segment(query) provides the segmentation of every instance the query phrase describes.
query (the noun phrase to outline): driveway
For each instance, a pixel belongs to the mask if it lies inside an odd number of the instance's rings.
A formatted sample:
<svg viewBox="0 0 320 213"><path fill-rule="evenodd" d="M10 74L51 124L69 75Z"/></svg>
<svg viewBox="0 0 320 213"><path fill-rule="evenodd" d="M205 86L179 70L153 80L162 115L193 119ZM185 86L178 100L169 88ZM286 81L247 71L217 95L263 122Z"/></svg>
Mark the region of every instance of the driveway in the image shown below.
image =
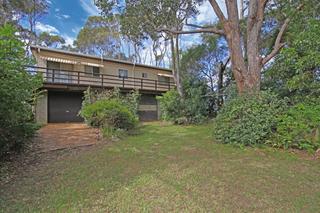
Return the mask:
<svg viewBox="0 0 320 213"><path fill-rule="evenodd" d="M38 132L36 139L38 146L39 144L40 152L44 152L69 148L73 148L83 146L89 146L98 143L99 139L99 129L92 128L83 123L59 123L57 124L49 124L41 128Z"/></svg>

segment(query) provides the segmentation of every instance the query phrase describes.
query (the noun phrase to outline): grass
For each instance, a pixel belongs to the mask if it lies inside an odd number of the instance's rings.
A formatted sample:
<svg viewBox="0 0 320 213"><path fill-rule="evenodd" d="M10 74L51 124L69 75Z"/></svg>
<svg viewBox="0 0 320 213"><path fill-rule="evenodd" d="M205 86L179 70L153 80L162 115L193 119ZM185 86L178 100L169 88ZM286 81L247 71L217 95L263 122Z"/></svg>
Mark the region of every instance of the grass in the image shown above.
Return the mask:
<svg viewBox="0 0 320 213"><path fill-rule="evenodd" d="M320 166L319 161L304 160L291 153L267 148L250 148L242 149L212 142L211 125L184 127L158 123L152 123L142 127L141 134L135 135L115 143L57 155L54 159L36 166L35 169L28 170L11 183L0 187L0 211L7 212L180 212L317 212L320 208Z"/></svg>

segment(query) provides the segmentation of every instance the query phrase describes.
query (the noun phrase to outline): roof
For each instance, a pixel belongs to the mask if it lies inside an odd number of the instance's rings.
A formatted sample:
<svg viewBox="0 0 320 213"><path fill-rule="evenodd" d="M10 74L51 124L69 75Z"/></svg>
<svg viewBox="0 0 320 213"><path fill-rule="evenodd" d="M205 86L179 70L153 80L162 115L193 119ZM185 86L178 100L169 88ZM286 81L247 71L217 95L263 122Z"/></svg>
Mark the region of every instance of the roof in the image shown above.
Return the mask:
<svg viewBox="0 0 320 213"><path fill-rule="evenodd" d="M112 62L125 64L143 67L161 70L166 71L172 73L172 71L171 69L154 66L136 63L135 63L128 61L116 59L107 58L103 57L102 58L98 56L86 54L63 50L45 47L40 46L36 46L32 45L31 48L32 49L36 50L38 49L47 51L52 52L60 53L65 54L76 56L84 57L88 58L97 59Z"/></svg>

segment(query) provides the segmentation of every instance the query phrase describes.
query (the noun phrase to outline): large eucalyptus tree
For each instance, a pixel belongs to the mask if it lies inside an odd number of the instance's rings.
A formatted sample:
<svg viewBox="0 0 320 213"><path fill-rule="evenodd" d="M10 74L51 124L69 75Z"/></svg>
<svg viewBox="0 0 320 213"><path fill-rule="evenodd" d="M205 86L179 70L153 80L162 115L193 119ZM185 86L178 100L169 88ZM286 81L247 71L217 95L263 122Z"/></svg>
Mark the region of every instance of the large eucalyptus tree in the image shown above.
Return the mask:
<svg viewBox="0 0 320 213"><path fill-rule="evenodd" d="M96 3L104 12L104 14L111 14L116 6L119 10L127 23L131 26L130 30L135 30L136 33L143 38L160 32L169 34L175 37L182 34L205 33L211 33L220 35L225 37L230 52L231 68L236 81L237 87L239 93L254 93L260 91L261 77L261 72L263 68L285 45L282 38L290 21L289 17L282 18L274 21L278 30L273 46L270 51L265 54L261 45L261 34L262 28L265 23L265 14L273 10L277 10L279 1L275 0L254 0L240 1L241 10L239 14L238 0L225 0L223 4L218 4L217 0L208 0L214 12L218 19L218 25L211 27L192 25L195 29L185 30L185 26L189 18L196 15L198 6L203 1L191 0L129 0L120 2L112 0L97 0ZM301 5L299 0L282 0L281 2L289 3L297 10L301 9ZM173 60L173 64L180 64L174 62L179 60L177 42L176 43L176 48L172 50ZM179 78L175 77L177 83L179 92ZM242 25L246 32L242 32ZM225 5L226 12L222 11ZM207 20L213 22L216 20ZM173 66L175 71L178 70ZM175 72L176 76L179 72ZM173 38L171 43L173 44Z"/></svg>

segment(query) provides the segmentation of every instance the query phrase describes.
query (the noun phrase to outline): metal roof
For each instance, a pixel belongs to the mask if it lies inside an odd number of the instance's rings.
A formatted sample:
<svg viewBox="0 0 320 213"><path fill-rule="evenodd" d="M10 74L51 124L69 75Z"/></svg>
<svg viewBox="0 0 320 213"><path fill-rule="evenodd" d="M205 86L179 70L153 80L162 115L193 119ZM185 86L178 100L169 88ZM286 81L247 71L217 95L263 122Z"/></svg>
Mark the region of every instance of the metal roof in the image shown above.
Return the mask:
<svg viewBox="0 0 320 213"><path fill-rule="evenodd" d="M77 56L89 58L97 59L101 60L102 59L105 61L113 62L118 63L127 64L137 66L144 67L161 70L166 71L172 73L172 70L167 68L163 68L149 65L142 64L130 62L130 61L121 60L108 58L91 55L80 53L79 53L63 50L51 48L46 47L38 46L31 45L31 49L33 49L37 50L38 49L53 52L60 53Z"/></svg>

